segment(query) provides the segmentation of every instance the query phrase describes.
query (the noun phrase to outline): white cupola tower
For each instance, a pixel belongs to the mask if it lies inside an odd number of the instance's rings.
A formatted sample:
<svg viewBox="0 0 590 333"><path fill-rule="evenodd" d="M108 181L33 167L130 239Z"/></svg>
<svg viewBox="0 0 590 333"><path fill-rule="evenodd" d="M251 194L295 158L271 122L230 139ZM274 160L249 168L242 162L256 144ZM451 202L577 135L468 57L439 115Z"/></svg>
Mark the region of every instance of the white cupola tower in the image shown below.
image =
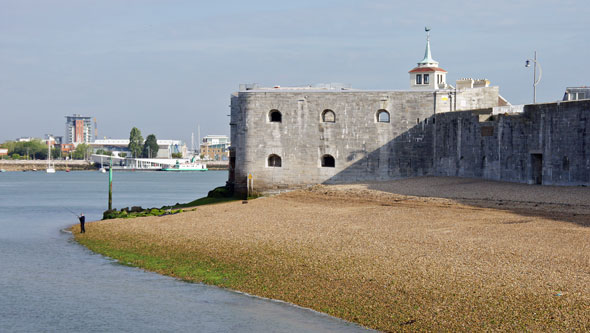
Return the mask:
<svg viewBox="0 0 590 333"><path fill-rule="evenodd" d="M423 60L417 63L418 66L409 71L410 77L410 88L413 90L432 90L443 89L447 87L446 82L446 71L438 66L439 63L432 58L430 47L430 28L426 26L425 30L427 34L427 40L425 52Z"/></svg>

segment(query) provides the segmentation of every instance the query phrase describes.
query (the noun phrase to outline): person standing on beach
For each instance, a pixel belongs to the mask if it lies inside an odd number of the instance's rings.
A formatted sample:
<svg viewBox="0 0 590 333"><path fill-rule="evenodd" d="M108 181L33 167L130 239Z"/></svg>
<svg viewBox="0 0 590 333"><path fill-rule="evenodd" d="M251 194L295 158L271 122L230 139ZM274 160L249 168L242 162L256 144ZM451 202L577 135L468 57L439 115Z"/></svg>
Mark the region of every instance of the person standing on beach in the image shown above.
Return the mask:
<svg viewBox="0 0 590 333"><path fill-rule="evenodd" d="M85 233L85 217L83 213L82 213L78 216L80 223L80 231L81 233Z"/></svg>

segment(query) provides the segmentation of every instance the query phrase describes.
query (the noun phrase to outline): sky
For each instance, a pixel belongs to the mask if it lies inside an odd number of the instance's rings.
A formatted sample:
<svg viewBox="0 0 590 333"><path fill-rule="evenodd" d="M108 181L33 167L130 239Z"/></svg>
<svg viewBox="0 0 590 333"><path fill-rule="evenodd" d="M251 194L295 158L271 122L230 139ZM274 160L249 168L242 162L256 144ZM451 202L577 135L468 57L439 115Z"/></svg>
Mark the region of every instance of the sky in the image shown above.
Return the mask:
<svg viewBox="0 0 590 333"><path fill-rule="evenodd" d="M229 134L229 96L243 83L286 86L336 82L350 84L353 88L373 90L409 90L409 71L424 57L425 26L430 26L432 56L447 72L447 83L463 77L485 78L500 89L500 94L513 104L532 103L533 70L524 66L526 59L532 58L535 50L543 75L537 89L537 103L561 100L566 87L590 85L590 44L588 39L590 7L586 1L505 1L456 1L314 0L283 1L111 0L0 0L0 142L21 137L42 137L46 134L65 135L65 115L80 114L97 118L99 138L128 138L132 127L139 127L144 137L154 133L158 139L181 139L191 146L191 132L197 137L197 125L202 135Z"/></svg>

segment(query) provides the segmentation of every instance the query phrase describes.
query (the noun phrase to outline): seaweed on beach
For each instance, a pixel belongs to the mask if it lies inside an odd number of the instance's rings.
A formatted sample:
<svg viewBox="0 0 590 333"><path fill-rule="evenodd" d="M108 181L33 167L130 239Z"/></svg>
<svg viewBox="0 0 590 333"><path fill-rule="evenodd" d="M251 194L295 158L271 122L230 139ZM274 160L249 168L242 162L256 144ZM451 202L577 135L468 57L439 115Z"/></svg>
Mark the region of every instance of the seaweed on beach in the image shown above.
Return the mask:
<svg viewBox="0 0 590 333"><path fill-rule="evenodd" d="M157 208L143 209L140 207L132 207L132 209L124 208L119 211L115 209L111 210L106 210L103 214L103 220L121 218L131 218L153 216L163 216L177 214L184 211L181 209L159 209Z"/></svg>

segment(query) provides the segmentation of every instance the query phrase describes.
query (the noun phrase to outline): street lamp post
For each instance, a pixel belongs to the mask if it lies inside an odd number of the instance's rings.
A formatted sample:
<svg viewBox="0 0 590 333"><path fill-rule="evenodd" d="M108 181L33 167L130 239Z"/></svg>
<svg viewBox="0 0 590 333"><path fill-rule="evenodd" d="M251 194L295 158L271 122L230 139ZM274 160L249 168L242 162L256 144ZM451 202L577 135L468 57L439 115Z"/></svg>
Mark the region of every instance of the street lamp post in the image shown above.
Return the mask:
<svg viewBox="0 0 590 333"><path fill-rule="evenodd" d="M537 62L536 50L534 53L534 58L532 59L527 59L525 63L525 67L530 67L532 61L534 64L534 70L533 89L533 104L536 104L536 87L540 81L541 79L542 73L542 69L538 61ZM538 80L536 74L537 72L537 65L539 68L539 77Z"/></svg>

